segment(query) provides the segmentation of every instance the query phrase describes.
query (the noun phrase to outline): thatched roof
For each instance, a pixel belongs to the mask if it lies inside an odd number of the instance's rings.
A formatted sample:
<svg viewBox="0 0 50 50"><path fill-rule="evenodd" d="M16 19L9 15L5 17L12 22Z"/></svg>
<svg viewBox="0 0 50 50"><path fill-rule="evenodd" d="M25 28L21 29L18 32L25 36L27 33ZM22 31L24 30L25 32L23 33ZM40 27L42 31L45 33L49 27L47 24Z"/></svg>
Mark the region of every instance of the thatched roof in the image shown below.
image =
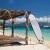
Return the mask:
<svg viewBox="0 0 50 50"><path fill-rule="evenodd" d="M7 20L8 19L15 18L16 17L25 15L25 12L27 11L21 11L13 10L1 9L0 10L0 19ZM28 14L30 13L29 11Z"/></svg>

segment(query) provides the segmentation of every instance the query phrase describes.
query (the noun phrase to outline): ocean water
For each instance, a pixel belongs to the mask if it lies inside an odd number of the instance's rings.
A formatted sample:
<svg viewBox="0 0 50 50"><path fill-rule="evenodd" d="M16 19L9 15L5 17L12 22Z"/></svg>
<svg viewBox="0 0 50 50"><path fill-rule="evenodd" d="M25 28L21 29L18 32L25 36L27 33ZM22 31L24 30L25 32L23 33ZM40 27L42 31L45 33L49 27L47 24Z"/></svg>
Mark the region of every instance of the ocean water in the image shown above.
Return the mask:
<svg viewBox="0 0 50 50"><path fill-rule="evenodd" d="M25 36L26 31L26 27L24 26L14 26L14 35L15 33L18 34L20 36ZM42 32L42 34L44 38L44 40L46 40L50 41L50 28L48 28L40 27ZM31 26L28 28L28 36L30 37L34 37L32 38L36 37L34 32ZM5 30L11 32L12 31L12 27L10 25L7 29L6 27ZM38 28L37 27L37 29L38 29Z"/></svg>

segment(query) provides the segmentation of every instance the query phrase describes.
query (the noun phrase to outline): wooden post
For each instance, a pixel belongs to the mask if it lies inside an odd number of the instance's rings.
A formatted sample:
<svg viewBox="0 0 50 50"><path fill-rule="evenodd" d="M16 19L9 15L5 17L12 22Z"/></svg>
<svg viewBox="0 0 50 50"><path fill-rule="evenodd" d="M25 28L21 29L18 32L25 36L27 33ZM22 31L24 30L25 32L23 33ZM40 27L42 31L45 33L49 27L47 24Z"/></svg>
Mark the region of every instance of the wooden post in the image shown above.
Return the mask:
<svg viewBox="0 0 50 50"><path fill-rule="evenodd" d="M28 13L26 11L26 45L28 45Z"/></svg>
<svg viewBox="0 0 50 50"><path fill-rule="evenodd" d="M14 19L12 19L12 37L14 37Z"/></svg>
<svg viewBox="0 0 50 50"><path fill-rule="evenodd" d="M3 22L3 34L4 36L5 28L5 19Z"/></svg>

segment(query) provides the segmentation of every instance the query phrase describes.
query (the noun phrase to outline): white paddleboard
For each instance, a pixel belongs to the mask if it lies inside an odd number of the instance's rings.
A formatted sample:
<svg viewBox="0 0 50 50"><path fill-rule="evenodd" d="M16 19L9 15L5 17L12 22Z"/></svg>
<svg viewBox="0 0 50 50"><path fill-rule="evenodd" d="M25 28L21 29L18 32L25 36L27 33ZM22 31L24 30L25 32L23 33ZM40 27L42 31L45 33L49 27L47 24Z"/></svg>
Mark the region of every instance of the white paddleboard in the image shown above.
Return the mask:
<svg viewBox="0 0 50 50"><path fill-rule="evenodd" d="M33 29L35 33L36 37L41 44L43 42L42 33L40 29L39 25L35 17L33 16L35 15L30 14L29 17L29 19L31 23Z"/></svg>

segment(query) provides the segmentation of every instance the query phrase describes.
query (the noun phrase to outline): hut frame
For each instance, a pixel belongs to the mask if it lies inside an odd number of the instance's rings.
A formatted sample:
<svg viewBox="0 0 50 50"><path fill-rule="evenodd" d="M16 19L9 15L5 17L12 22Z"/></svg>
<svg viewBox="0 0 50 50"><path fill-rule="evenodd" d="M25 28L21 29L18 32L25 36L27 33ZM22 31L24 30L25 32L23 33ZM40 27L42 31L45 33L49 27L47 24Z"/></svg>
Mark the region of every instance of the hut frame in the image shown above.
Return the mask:
<svg viewBox="0 0 50 50"><path fill-rule="evenodd" d="M19 16L24 16L25 14L26 18L26 34L25 41L28 46L28 21L29 17L28 17L30 13L29 11L22 11L10 10L4 9L0 9L0 21L1 19L4 20L3 23L3 35L4 37L5 29L5 21L12 18L12 37L14 37L14 18L18 17Z"/></svg>

